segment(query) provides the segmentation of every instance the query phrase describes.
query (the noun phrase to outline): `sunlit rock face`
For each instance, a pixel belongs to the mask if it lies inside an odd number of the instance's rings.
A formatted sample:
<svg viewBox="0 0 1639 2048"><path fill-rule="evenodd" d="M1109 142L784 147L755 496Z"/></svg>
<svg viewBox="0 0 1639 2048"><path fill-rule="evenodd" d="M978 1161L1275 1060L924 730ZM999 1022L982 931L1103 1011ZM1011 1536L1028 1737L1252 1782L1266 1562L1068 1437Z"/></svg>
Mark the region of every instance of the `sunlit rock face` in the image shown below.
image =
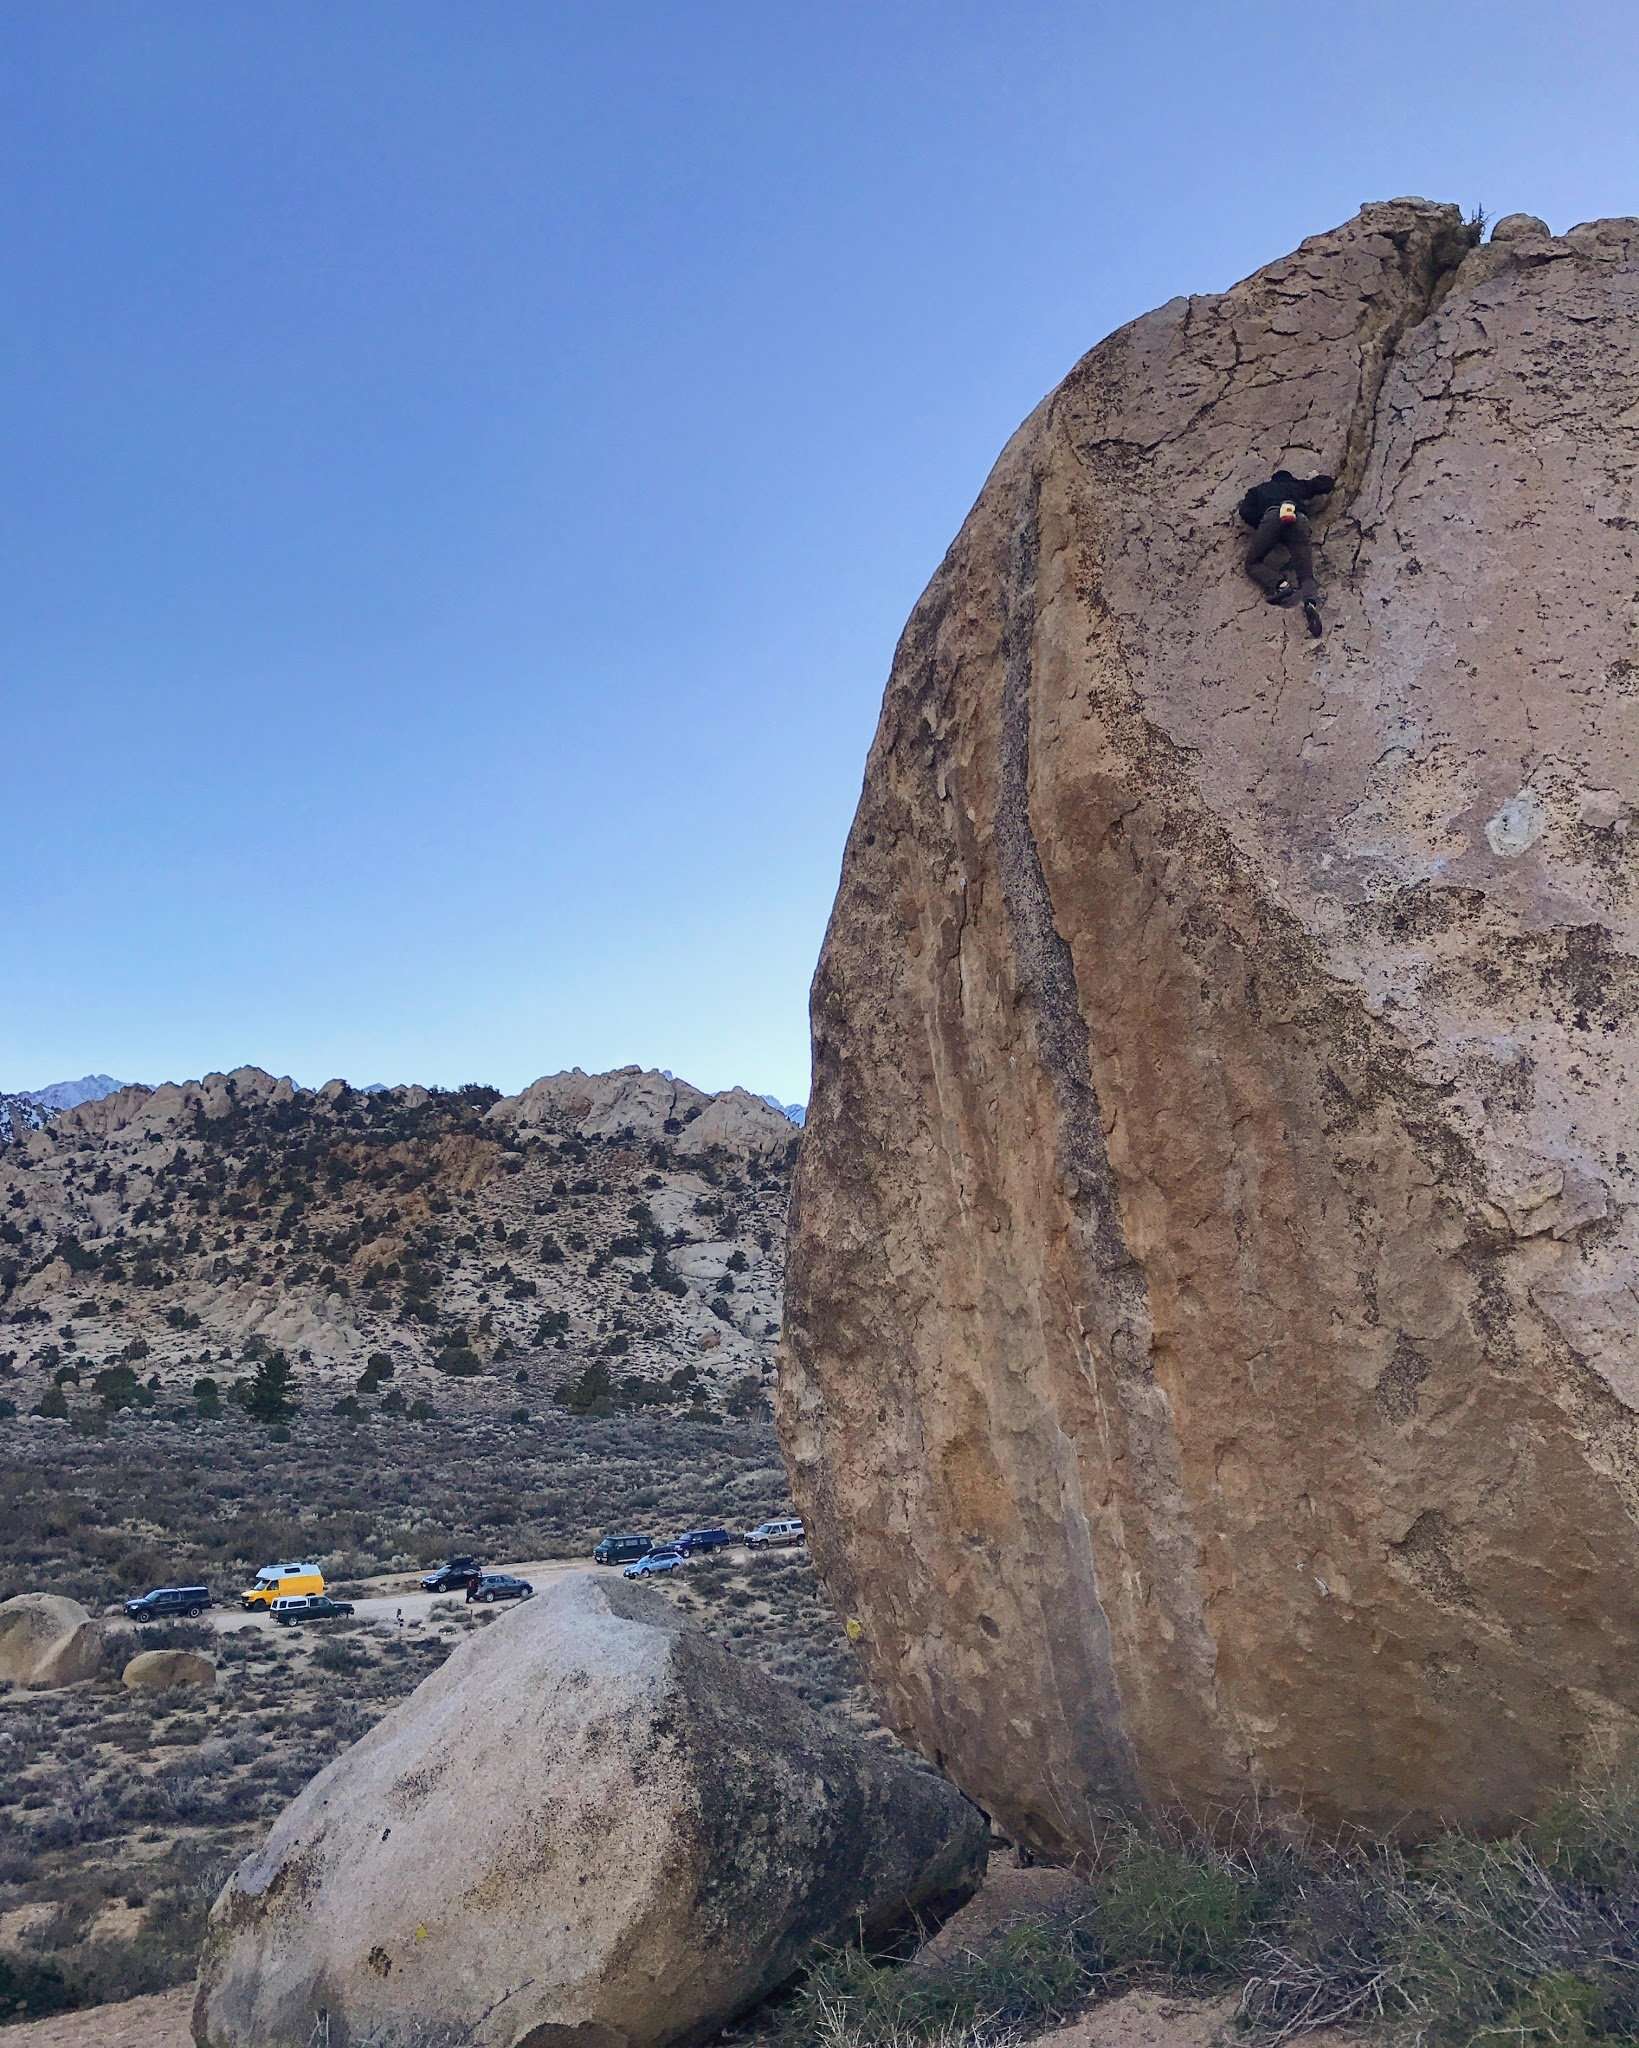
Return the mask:
<svg viewBox="0 0 1639 2048"><path fill-rule="evenodd" d="M1639 1709L1639 1225L1635 1219L1635 767L1639 666L1639 223L1597 222L1555 239L1527 215L1478 248L1454 209L1410 199L1375 205L1222 295L1176 299L1095 347L1015 435L906 629L894 664L813 997L814 1083L793 1211L780 1425L821 1571L859 1636L884 1711L1012 1831L1052 1855L1088 1846L1101 1810L1177 1801L1204 1815L1254 1798L1366 1823L1513 1820ZM1237 498L1278 466L1339 478L1316 524L1327 635L1315 642L1244 577Z"/></svg>

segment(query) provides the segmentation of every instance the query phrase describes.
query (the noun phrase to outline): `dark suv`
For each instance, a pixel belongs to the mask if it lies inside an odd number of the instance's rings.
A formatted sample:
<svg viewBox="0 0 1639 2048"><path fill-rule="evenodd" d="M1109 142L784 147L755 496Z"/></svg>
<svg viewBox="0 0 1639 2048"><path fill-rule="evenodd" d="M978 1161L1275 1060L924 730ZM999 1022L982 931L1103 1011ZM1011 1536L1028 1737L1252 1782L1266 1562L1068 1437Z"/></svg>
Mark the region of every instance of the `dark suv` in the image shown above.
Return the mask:
<svg viewBox="0 0 1639 2048"><path fill-rule="evenodd" d="M337 1600L326 1594L278 1597L271 1604L272 1619L276 1625L289 1626L307 1622L352 1617L355 1610L351 1603Z"/></svg>
<svg viewBox="0 0 1639 2048"><path fill-rule="evenodd" d="M475 1556L460 1554L450 1558L420 1580L422 1590L431 1593L457 1592L482 1575L483 1561Z"/></svg>
<svg viewBox="0 0 1639 2048"><path fill-rule="evenodd" d="M638 1535L605 1535L596 1546L592 1554L594 1563L605 1565L625 1564L647 1556L654 1546L650 1538Z"/></svg>
<svg viewBox="0 0 1639 2048"><path fill-rule="evenodd" d="M211 1604L208 1588L202 1584L154 1589L142 1596L124 1602L124 1614L133 1620L142 1621L200 1616Z"/></svg>
<svg viewBox="0 0 1639 2048"><path fill-rule="evenodd" d="M707 1552L732 1545L734 1538L728 1530L721 1528L706 1528L688 1531L677 1539L674 1547L685 1556Z"/></svg>
<svg viewBox="0 0 1639 2048"><path fill-rule="evenodd" d="M531 1582L509 1574L486 1574L468 1583L465 1598L469 1604L491 1604L498 1601L531 1598L534 1590Z"/></svg>

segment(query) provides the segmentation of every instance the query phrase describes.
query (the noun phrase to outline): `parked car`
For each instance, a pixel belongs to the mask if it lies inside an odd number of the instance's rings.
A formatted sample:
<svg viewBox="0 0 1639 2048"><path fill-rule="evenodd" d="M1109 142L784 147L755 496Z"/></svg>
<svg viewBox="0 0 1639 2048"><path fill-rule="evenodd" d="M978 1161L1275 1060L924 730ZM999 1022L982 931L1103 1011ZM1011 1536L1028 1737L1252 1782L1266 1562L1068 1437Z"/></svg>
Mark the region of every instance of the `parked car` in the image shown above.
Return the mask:
<svg viewBox="0 0 1639 2048"><path fill-rule="evenodd" d="M733 1545L734 1538L728 1530L721 1528L693 1529L676 1539L674 1547L686 1557Z"/></svg>
<svg viewBox="0 0 1639 2048"><path fill-rule="evenodd" d="M673 1545L651 1551L636 1561L625 1566L623 1573L623 1578L634 1579L658 1575L668 1575L687 1564L684 1555Z"/></svg>
<svg viewBox="0 0 1639 2048"><path fill-rule="evenodd" d="M355 1610L351 1603L334 1599L326 1594L314 1594L277 1597L272 1604L272 1618L277 1625L285 1625L352 1616Z"/></svg>
<svg viewBox="0 0 1639 2048"><path fill-rule="evenodd" d="M454 1592L466 1586L483 1573L483 1560L473 1555L458 1554L445 1561L420 1580L421 1590L432 1593Z"/></svg>
<svg viewBox="0 0 1639 2048"><path fill-rule="evenodd" d="M605 1565L621 1564L647 1556L656 1547L647 1536L606 1534L598 1543L592 1554L594 1563Z"/></svg>
<svg viewBox="0 0 1639 2048"><path fill-rule="evenodd" d="M291 1562L267 1566L259 1571L253 1583L241 1596L241 1605L247 1611L270 1610L276 1598L303 1595L322 1595L326 1588L320 1566L310 1562Z"/></svg>
<svg viewBox="0 0 1639 2048"><path fill-rule="evenodd" d="M201 1614L212 1604L207 1587L202 1584L159 1588L124 1602L124 1614L137 1622L184 1616L192 1618Z"/></svg>
<svg viewBox="0 0 1639 2048"><path fill-rule="evenodd" d="M754 1549L805 1543L804 1524L799 1519L789 1518L765 1521L746 1534L745 1541L747 1547Z"/></svg>
<svg viewBox="0 0 1639 2048"><path fill-rule="evenodd" d="M509 1574L485 1574L467 1581L466 1602L488 1604L498 1601L529 1598L535 1590L529 1581Z"/></svg>

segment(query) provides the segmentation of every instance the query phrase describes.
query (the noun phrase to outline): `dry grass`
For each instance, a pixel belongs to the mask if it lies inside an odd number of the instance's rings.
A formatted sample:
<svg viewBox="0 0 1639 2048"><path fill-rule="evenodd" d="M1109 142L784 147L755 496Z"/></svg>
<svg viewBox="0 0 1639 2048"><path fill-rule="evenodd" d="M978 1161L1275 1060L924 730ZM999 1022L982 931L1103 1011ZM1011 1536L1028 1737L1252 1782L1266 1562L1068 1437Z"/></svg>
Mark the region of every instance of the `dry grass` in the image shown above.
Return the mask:
<svg viewBox="0 0 1639 2048"><path fill-rule="evenodd" d="M281 1632L244 1631L214 1639L220 1681L215 1692L130 1693L111 1680L49 1693L8 1692L0 1700L0 2019L112 2001L183 1982L191 1975L206 1912L228 1871L308 1779L437 1665L475 1619L456 1609L452 1616L391 1637L345 1622L310 1655L308 1645ZM348 1657L344 1686L331 1668L340 1654Z"/></svg>
<svg viewBox="0 0 1639 2048"><path fill-rule="evenodd" d="M785 1476L772 1430L765 1421L696 1420L666 1413L583 1419L553 1410L524 1425L478 1416L399 1424L390 1437L327 1417L299 1418L283 1442L241 1416L208 1423L118 1417L103 1436L82 1439L59 1427L10 1428L0 1450L0 1598L36 1588L66 1593L95 1607L148 1586L199 1578L219 1593L236 1591L247 1574L274 1557L316 1555L336 1580L416 1569L458 1547L501 1560L585 1555L606 1529L635 1528L656 1536L707 1523L744 1527L788 1510Z"/></svg>
<svg viewBox="0 0 1639 2048"><path fill-rule="evenodd" d="M824 1958L759 2039L787 2048L822 2039L833 2048L902 2048L957 2039L967 2048L999 2048L1112 1993L1141 1983L1240 1991L1240 2019L1253 2040L1274 2044L1339 2026L1405 2048L1626 2048L1639 2041L1639 1771L1626 1767L1593 1772L1535 1826L1494 1842L1452 1833L1410 1850L1390 1842L1300 1840L1254 1823L1226 1841L1208 1841L1178 1825L1114 1826L1082 1908L1014 1923L999 1941L937 1973L905 1972L896 1959L843 1950Z"/></svg>

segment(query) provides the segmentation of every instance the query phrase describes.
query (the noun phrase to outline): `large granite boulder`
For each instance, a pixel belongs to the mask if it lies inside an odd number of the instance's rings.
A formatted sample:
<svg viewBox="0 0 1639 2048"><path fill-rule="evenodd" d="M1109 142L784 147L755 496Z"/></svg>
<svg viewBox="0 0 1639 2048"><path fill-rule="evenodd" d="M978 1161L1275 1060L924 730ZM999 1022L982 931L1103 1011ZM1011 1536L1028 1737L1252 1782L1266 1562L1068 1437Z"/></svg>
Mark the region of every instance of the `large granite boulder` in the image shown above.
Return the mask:
<svg viewBox="0 0 1639 2048"><path fill-rule="evenodd" d="M127 1626L95 1620L81 1604L64 1596L31 1592L0 1602L0 1680L35 1688L57 1688L99 1677L118 1647L131 1639L134 1632Z"/></svg>
<svg viewBox="0 0 1639 2048"><path fill-rule="evenodd" d="M217 1900L204 1948L194 2022L200 2048L282 2048L314 2038L392 2048L447 2038L477 2048L650 2048L698 2040L794 1972L816 1944L896 1921L917 1906L971 1889L982 1870L987 1824L947 1783L812 1713L788 1690L681 1624L662 1595L590 1573L572 1576L462 1644L438 1672L305 1789Z"/></svg>
<svg viewBox="0 0 1639 2048"><path fill-rule="evenodd" d="M1526 218L1481 248L1450 206L1380 203L1221 295L1176 299L1097 346L1017 432L907 627L894 664L813 997L814 1083L794 1202L779 1421L816 1556L889 1716L1022 1839L1055 1854L1092 1844L1099 1810L1178 1800L1203 1813L1254 1798L1363 1822L1512 1820L1601 1740L1634 1734L1639 1693L1639 1144L1636 1140L1639 687L1639 222L1596 222L1555 238ZM1278 465L1340 480L1317 525L1329 631L1318 643L1244 577L1237 498Z"/></svg>

